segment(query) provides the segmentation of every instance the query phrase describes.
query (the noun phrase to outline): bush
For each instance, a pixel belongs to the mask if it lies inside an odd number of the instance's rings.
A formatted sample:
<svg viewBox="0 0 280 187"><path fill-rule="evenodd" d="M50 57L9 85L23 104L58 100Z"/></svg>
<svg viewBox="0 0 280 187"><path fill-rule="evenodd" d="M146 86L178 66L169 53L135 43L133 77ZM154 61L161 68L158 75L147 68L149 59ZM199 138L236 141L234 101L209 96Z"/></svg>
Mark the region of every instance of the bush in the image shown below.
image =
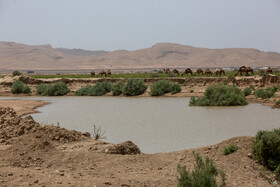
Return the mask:
<svg viewBox="0 0 280 187"><path fill-rule="evenodd" d="M78 89L80 90L75 91L75 95L78 96L88 96L92 94L89 94L93 92L93 86L89 85L88 86Z"/></svg>
<svg viewBox="0 0 280 187"><path fill-rule="evenodd" d="M258 74L261 76L266 76L267 74L268 73L264 70L259 70Z"/></svg>
<svg viewBox="0 0 280 187"><path fill-rule="evenodd" d="M160 77L158 73L153 73L151 74L150 75L151 78L156 78Z"/></svg>
<svg viewBox="0 0 280 187"><path fill-rule="evenodd" d="M216 179L219 173L220 174L222 180L220 186L226 186L226 182L225 173L222 171L217 170L215 165L213 164L213 160L212 160L207 157L206 156L205 162L200 155L193 152L193 153L195 157L196 164L195 162L194 170L191 172L186 170L186 166L182 166L182 168L178 163L177 170L178 171L180 176L178 177L177 178L178 182L177 186L180 187L199 187L201 186L214 187L218 186Z"/></svg>
<svg viewBox="0 0 280 187"><path fill-rule="evenodd" d="M211 85L207 87L203 97L195 98L196 97L191 97L189 104L191 106L234 106L245 105L249 104L247 102L244 94L240 89L235 86L226 85L222 84L219 84L215 85Z"/></svg>
<svg viewBox="0 0 280 187"><path fill-rule="evenodd" d="M124 95L129 96L133 96L140 95L144 93L146 91L147 87L144 83L144 82L138 79L128 79L127 83L124 86L122 91Z"/></svg>
<svg viewBox="0 0 280 187"><path fill-rule="evenodd" d="M13 84L12 83L11 91L13 94L28 93L30 93L31 92L30 87L24 85L21 81L17 80L15 80Z"/></svg>
<svg viewBox="0 0 280 187"><path fill-rule="evenodd" d="M177 83L173 83L171 86L171 93L172 95L177 93L181 92L181 88L179 84Z"/></svg>
<svg viewBox="0 0 280 187"><path fill-rule="evenodd" d="M252 91L251 88L247 87L243 90L244 95L246 96L250 95Z"/></svg>
<svg viewBox="0 0 280 187"><path fill-rule="evenodd" d="M112 85L112 91L114 96L118 96L122 94L122 90L124 86L124 83L121 81L120 81L116 82L116 83Z"/></svg>
<svg viewBox="0 0 280 187"><path fill-rule="evenodd" d="M265 99L273 97L278 88L276 87L272 87L274 88L259 89L255 90L254 93L254 94L256 98L260 98Z"/></svg>
<svg viewBox="0 0 280 187"><path fill-rule="evenodd" d="M279 167L280 163L280 129L275 129L271 131L259 131L256 136L254 141L253 142L252 149L254 158L258 160L265 166L270 169L274 171L275 170Z"/></svg>
<svg viewBox="0 0 280 187"><path fill-rule="evenodd" d="M175 94L181 91L181 88L179 84L177 83L172 83L166 80L160 80L158 81L151 86L150 90L151 90L149 94L152 96L160 96L165 94L171 92L171 94Z"/></svg>
<svg viewBox="0 0 280 187"><path fill-rule="evenodd" d="M280 105L280 99L276 101L275 104L276 105Z"/></svg>
<svg viewBox="0 0 280 187"><path fill-rule="evenodd" d="M22 75L22 73L16 70L17 71L13 71L12 74L12 76L18 76Z"/></svg>
<svg viewBox="0 0 280 187"><path fill-rule="evenodd" d="M110 92L111 88L111 84L107 82L97 82L95 85L95 86L88 85L88 86L81 88L75 92L75 95L78 96L101 96L109 92Z"/></svg>
<svg viewBox="0 0 280 187"><path fill-rule="evenodd" d="M236 151L238 148L234 143L231 143L228 147L224 147L223 152L224 155L228 155Z"/></svg>
<svg viewBox="0 0 280 187"><path fill-rule="evenodd" d="M37 86L37 92L39 95L48 96L61 96L65 95L70 92L70 91L67 86L64 82L56 82L58 83L50 84L42 84Z"/></svg>

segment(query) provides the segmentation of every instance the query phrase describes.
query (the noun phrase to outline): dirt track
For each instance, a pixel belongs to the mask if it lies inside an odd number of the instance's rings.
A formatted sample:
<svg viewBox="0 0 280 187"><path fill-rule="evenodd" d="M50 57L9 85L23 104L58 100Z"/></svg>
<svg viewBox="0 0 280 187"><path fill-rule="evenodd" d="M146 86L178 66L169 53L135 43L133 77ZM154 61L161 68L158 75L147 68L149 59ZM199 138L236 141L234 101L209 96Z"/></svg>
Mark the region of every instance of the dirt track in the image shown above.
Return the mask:
<svg viewBox="0 0 280 187"><path fill-rule="evenodd" d="M192 150L185 150L168 153L146 154L128 154L131 153L137 153L137 146L127 143L121 146L117 146L89 138L88 134L84 134L75 131L71 131L54 126L43 126L37 123L30 117L21 118L11 109L0 108L0 116L1 120L0 129L0 168L0 186L66 186L143 186L144 184L148 186L177 186L176 176L178 176L176 169L178 162L182 165L187 165L188 168L192 168L194 161ZM271 185L266 178L273 179L273 175L249 157L253 137L237 137L212 146L195 149L194 150L204 156L208 156L213 159L218 168L224 170L227 175L227 182L228 186L269 186ZM232 143L233 141L239 148L236 152L225 157L222 153L223 147ZM15 110L20 112L20 106ZM28 105L28 100L23 105ZM18 106L24 103L18 102ZM33 107L35 103L30 102ZM123 153L121 154L111 154L113 153Z"/></svg>

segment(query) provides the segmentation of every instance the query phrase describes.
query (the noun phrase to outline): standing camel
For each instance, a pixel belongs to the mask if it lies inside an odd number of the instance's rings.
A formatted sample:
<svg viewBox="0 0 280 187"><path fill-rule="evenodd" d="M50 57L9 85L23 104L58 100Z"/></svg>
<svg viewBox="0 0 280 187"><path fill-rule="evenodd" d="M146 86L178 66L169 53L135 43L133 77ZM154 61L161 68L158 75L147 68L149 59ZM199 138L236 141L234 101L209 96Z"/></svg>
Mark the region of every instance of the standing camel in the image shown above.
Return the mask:
<svg viewBox="0 0 280 187"><path fill-rule="evenodd" d="M212 75L212 73L210 69L208 67L206 70L205 68L204 74L210 76Z"/></svg>
<svg viewBox="0 0 280 187"><path fill-rule="evenodd" d="M101 70L97 76L98 78L100 74L101 78L103 74L104 75L106 76L104 77L107 77L106 72L107 71Z"/></svg>
<svg viewBox="0 0 280 187"><path fill-rule="evenodd" d="M111 74L111 70L109 69L107 72L107 76L109 76L110 78Z"/></svg>
<svg viewBox="0 0 280 187"><path fill-rule="evenodd" d="M163 72L167 74L169 74L171 72L169 68L167 69L163 69Z"/></svg>
<svg viewBox="0 0 280 187"><path fill-rule="evenodd" d="M199 74L203 75L203 70L201 69L197 69L197 70L194 75Z"/></svg>
<svg viewBox="0 0 280 187"><path fill-rule="evenodd" d="M90 74L91 74L91 77L94 77L95 75L95 73L93 69Z"/></svg>
<svg viewBox="0 0 280 187"><path fill-rule="evenodd" d="M179 76L179 71L176 69L175 69L171 71L173 72L171 73L178 74Z"/></svg>
<svg viewBox="0 0 280 187"><path fill-rule="evenodd" d="M192 70L189 68L188 68L183 72L182 77L185 73L186 75L191 74L192 76Z"/></svg>
<svg viewBox="0 0 280 187"><path fill-rule="evenodd" d="M266 71L268 74L272 74L273 72L271 67L268 67L266 70Z"/></svg>
<svg viewBox="0 0 280 187"><path fill-rule="evenodd" d="M214 74L218 75L219 74L221 78L222 73L224 75L225 75L225 71L221 68L217 68L214 72Z"/></svg>
<svg viewBox="0 0 280 187"><path fill-rule="evenodd" d="M241 66L237 72L235 74L236 77L239 73L242 77L243 73L246 73L246 75L249 75L249 73L254 74L253 69L250 67Z"/></svg>

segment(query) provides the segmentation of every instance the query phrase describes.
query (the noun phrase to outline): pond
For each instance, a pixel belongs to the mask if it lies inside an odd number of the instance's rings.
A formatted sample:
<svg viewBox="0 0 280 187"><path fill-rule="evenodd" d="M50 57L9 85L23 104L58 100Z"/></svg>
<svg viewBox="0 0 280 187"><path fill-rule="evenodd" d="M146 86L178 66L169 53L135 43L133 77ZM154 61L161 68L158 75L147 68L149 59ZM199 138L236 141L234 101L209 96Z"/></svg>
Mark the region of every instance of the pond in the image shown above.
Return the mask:
<svg viewBox="0 0 280 187"><path fill-rule="evenodd" d="M93 124L105 130L106 142L119 143L128 140L132 141L145 153L167 152L211 145L230 138L238 136L254 136L258 130L269 130L280 127L279 117L280 111L257 103L250 104L246 106L230 107L192 107L188 106L189 98L151 97L13 97L13 99L39 100L51 102L51 104L37 109L42 113L32 114L33 118L39 123L59 125L64 128L77 130L84 132L92 132ZM4 100L9 98L0 98Z"/></svg>

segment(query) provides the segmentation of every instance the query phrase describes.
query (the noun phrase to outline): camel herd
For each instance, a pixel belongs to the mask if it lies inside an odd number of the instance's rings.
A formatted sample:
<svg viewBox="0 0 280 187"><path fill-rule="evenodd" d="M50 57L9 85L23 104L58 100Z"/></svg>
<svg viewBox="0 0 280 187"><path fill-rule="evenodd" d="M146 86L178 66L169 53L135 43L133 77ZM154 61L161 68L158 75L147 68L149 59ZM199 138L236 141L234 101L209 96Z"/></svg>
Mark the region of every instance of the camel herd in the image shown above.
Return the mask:
<svg viewBox="0 0 280 187"><path fill-rule="evenodd" d="M196 76L197 75L203 75L212 76L213 74L218 75L220 76L225 75L225 71L221 68L217 68L212 72L210 68L208 68L203 71L203 69L197 69L194 73L190 68L186 68L188 69L185 69L181 76L188 75L188 74ZM241 66L235 74L236 77L239 73L240 76L244 75L244 74L248 76L249 74L254 75L254 70L250 67ZM112 74L110 69L106 71L105 70L101 70L97 76L97 77L101 76L102 78L103 74L105 77L110 77L111 75ZM173 69L172 71L169 69L163 69L163 72L167 74L172 73L180 75L178 70L177 69ZM267 73L272 74L272 68L270 67L269 66L266 70ZM94 77L96 75L94 70L90 72L91 76L92 77Z"/></svg>

